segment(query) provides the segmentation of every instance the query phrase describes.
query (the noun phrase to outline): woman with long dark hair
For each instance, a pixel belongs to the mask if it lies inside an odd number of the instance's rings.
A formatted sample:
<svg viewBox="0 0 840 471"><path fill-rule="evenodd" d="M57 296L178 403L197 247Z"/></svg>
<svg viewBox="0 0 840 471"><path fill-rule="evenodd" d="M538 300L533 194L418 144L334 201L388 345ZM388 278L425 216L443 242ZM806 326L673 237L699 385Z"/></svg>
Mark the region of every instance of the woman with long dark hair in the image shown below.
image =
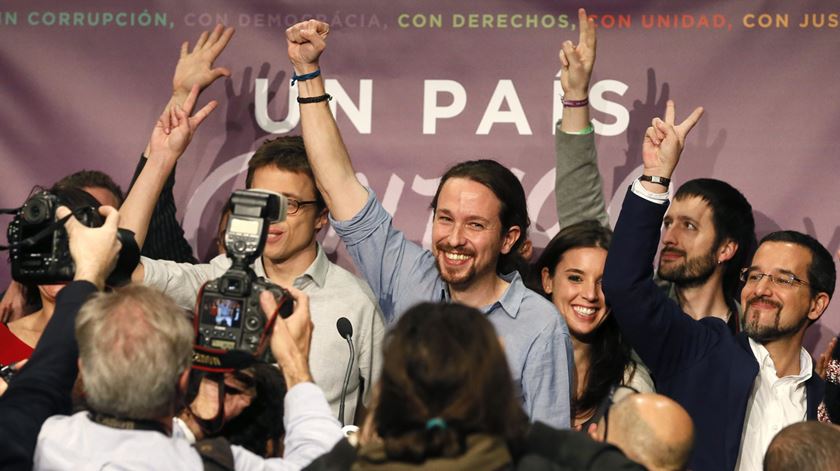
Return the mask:
<svg viewBox="0 0 840 471"><path fill-rule="evenodd" d="M12 321L7 324L0 324L0 363L5 365L29 358L53 313L57 294L64 287L63 283L50 285L30 285L25 287L28 295L39 297L41 307L31 314ZM64 188L56 186L49 189L49 192L55 195L60 203L75 211L86 211L93 214L100 205L98 201L88 193L80 189L74 188Z"/></svg>
<svg viewBox="0 0 840 471"><path fill-rule="evenodd" d="M533 287L553 302L566 321L572 338L576 376L572 400L573 425L585 429L600 418L612 388L621 385L626 385L640 392L653 392L653 383L647 370L634 355L629 345L623 340L616 321L610 315L601 287L601 279L612 232L594 220L574 224L563 229L551 240L534 266Z"/></svg>

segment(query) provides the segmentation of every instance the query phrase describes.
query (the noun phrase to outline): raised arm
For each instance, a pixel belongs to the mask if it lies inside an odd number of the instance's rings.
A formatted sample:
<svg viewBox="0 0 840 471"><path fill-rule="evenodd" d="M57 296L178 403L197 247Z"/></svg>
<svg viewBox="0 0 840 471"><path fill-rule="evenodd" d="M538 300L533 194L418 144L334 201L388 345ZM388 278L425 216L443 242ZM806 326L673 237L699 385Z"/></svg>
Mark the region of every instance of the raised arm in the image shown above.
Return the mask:
<svg viewBox="0 0 840 471"><path fill-rule="evenodd" d="M348 220L358 213L364 206L367 200L367 191L357 179L348 154L328 104L328 100L324 99L320 101L300 104L300 110L302 133L309 161L313 171L317 185L324 198L333 218L337 220ZM320 70L319 58L326 47L326 39L329 33L329 25L315 20L309 20L290 27L286 32L288 55L296 75L301 76ZM296 82L300 100L326 96L322 74L312 78Z"/></svg>
<svg viewBox="0 0 840 471"><path fill-rule="evenodd" d="M662 220L667 208L667 185L637 180L626 197L617 223L605 266L603 281L604 293L624 336L657 378L665 378L684 367L686 363L706 353L717 340L717 333L706 324L696 321L684 314L678 304L657 287L653 279L653 264L658 244ZM664 120L656 118L646 132L643 149L644 175L670 178L679 160L687 133L702 115L702 108L697 108L682 124L674 125L674 102L668 101Z"/></svg>
<svg viewBox="0 0 840 471"><path fill-rule="evenodd" d="M0 450L0 466L4 469L27 469L31 467L38 434L43 422L52 415L69 413L71 406L71 391L77 375L78 348L75 340L74 329L76 314L88 297L102 287L106 278L115 265L120 245L116 237L119 215L113 207L102 207L99 212L107 218L100 228L88 228L72 217L65 224L69 237L70 252L75 264L75 281L66 286L57 296L55 311L29 361L11 383L8 390L0 399ZM58 217L63 217L71 213L66 207L59 207L57 213Z"/></svg>
<svg viewBox="0 0 840 471"><path fill-rule="evenodd" d="M561 82L564 104L562 118L557 124L555 132L556 177L555 192L558 221L562 228L587 219L595 219L605 226L609 224L603 193L603 187L597 164L597 155L594 142L594 132L591 126L588 101L588 92L596 54L596 33L594 21L587 17L586 11L582 8L578 10L579 22L579 42L575 44L568 40L563 42L560 52L561 72Z"/></svg>
<svg viewBox="0 0 840 471"><path fill-rule="evenodd" d="M149 154L147 162L122 206L122 213L121 227L132 230L140 247L144 245L150 219L158 197L171 171L191 140L200 123L217 107L217 101L212 101L190 117L197 98L199 87L195 85L183 106L176 105L163 113L153 129L149 144Z"/></svg>
<svg viewBox="0 0 840 471"><path fill-rule="evenodd" d="M560 131L568 133L573 133L582 131L590 126L588 103L577 107L575 102L588 102L588 92L596 55L596 32L593 18L588 18L585 10L581 7L578 11L579 23L579 42L575 45L569 39L563 42L559 54L561 65L561 85L563 89L563 101L572 104L564 106Z"/></svg>

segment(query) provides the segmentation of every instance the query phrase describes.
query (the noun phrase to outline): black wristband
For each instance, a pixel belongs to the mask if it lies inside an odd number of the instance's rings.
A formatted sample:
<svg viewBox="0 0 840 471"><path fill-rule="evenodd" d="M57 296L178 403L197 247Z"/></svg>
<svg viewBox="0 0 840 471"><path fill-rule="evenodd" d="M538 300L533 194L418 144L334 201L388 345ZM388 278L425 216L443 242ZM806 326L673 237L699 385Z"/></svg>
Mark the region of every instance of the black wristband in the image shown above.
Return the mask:
<svg viewBox="0 0 840 471"><path fill-rule="evenodd" d="M658 176L651 176L643 175L639 177L639 181L646 181L652 183L661 185L668 188L671 180L669 178Z"/></svg>
<svg viewBox="0 0 840 471"><path fill-rule="evenodd" d="M323 95L312 97L298 97L296 101L300 104L317 103L332 100L332 96L326 93Z"/></svg>

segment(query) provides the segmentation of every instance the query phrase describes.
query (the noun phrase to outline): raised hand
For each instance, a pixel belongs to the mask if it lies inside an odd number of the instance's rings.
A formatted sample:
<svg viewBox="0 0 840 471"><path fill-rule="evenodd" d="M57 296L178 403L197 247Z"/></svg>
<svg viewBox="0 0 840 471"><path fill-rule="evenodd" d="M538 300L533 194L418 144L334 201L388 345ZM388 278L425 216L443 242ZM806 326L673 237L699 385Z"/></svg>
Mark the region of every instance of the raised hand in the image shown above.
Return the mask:
<svg viewBox="0 0 840 471"><path fill-rule="evenodd" d="M587 17L586 10L581 7L578 11L579 23L579 39L578 44L574 44L569 39L563 42L559 55L562 67L561 80L561 85L564 91L564 95L567 99L578 100L586 98L588 94L589 85L596 55L596 33L594 20Z"/></svg>
<svg viewBox="0 0 840 471"><path fill-rule="evenodd" d="M298 74L303 74L312 72L318 69L318 59L326 47L326 39L329 33L329 24L315 20L309 20L294 25L286 30L287 48L289 58Z"/></svg>
<svg viewBox="0 0 840 471"><path fill-rule="evenodd" d="M292 314L285 319L279 318L275 319L271 340L271 349L274 356L280 366L289 389L299 382L312 382L308 360L313 326L309 309L309 298L304 292L290 286L285 288L294 301L294 309ZM262 309L269 317L276 315L277 305L272 293L267 291L261 294L260 300Z"/></svg>
<svg viewBox="0 0 840 471"><path fill-rule="evenodd" d="M183 153L201 122L215 109L218 104L215 100L210 102L192 116L189 116L195 105L199 91L199 84L194 84L183 105L167 106L154 128L149 143L149 158L160 158L170 162L176 161Z"/></svg>
<svg viewBox="0 0 840 471"><path fill-rule="evenodd" d="M667 100L664 122L661 118L654 118L651 125L647 130L644 138L642 155L645 175L665 177L670 178L683 150L686 136L699 120L703 113L703 107L696 108L681 124L675 125L675 105L673 100Z"/></svg>
<svg viewBox="0 0 840 471"><path fill-rule="evenodd" d="M225 48L234 34L234 28L226 28L220 24L211 32L203 31L190 52L189 47L189 42L185 41L181 46L180 55L173 77L173 96L180 96L180 102L184 101L193 87L197 85L201 91L221 76L230 77L230 69L223 67L213 67L214 62Z"/></svg>
<svg viewBox="0 0 840 471"><path fill-rule="evenodd" d="M836 348L839 339L835 336L827 345L823 353L820 354L817 359L814 366L815 371L819 377L825 380L827 367L833 356L834 349ZM838 256L840 256L840 251L838 251Z"/></svg>

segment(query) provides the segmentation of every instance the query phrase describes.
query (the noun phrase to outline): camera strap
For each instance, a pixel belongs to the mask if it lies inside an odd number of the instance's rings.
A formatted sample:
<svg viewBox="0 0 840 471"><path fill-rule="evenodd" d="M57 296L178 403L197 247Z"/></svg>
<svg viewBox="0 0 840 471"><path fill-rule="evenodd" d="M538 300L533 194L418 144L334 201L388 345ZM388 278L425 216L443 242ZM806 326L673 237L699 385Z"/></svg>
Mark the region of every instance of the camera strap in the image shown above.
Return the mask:
<svg viewBox="0 0 840 471"><path fill-rule="evenodd" d="M225 392L224 373L210 373L198 370L191 369L189 375L187 392L185 400L186 404L185 410L197 424L205 437L216 435L220 431L224 424L224 408ZM198 395L200 386L203 379L216 383L217 387L217 398L218 398L216 415L210 419L205 419L197 415L192 409L192 403Z"/></svg>
<svg viewBox="0 0 840 471"><path fill-rule="evenodd" d="M32 246L41 240L50 235L57 229L63 226L73 213L55 221L37 233L18 242L8 245L9 246L0 245L0 250L7 250L13 247L21 247Z"/></svg>
<svg viewBox="0 0 840 471"><path fill-rule="evenodd" d="M90 411L89 416L90 420L96 423L112 428L124 430L131 430L154 431L159 432L167 436L171 435L170 430L161 423L157 421L149 420L139 420L116 417L117 416Z"/></svg>

